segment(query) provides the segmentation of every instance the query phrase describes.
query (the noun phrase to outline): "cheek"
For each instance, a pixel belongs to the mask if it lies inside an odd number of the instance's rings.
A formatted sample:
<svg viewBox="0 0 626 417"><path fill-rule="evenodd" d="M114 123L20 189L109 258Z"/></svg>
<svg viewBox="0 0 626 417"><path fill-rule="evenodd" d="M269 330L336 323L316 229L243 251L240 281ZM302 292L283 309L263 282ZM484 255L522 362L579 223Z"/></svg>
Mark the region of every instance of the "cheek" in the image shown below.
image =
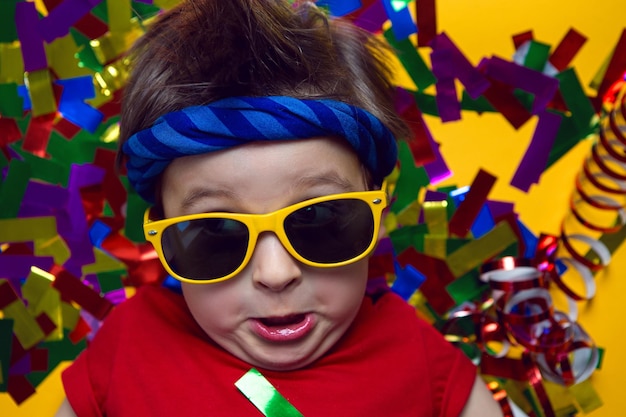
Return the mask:
<svg viewBox="0 0 626 417"><path fill-rule="evenodd" d="M334 269L330 269L326 272L324 277L318 277L315 284L319 297L327 299L323 304L328 305L339 314L345 314L355 309L360 307L367 283L368 268L366 260L345 267Z"/></svg>
<svg viewBox="0 0 626 417"><path fill-rule="evenodd" d="M237 307L237 297L235 297L236 292L231 290L227 285L220 289L218 284L204 286L204 285L182 283L182 289L184 298L189 309L198 324L207 332L216 331L226 331L230 330L229 319L234 316L234 311Z"/></svg>

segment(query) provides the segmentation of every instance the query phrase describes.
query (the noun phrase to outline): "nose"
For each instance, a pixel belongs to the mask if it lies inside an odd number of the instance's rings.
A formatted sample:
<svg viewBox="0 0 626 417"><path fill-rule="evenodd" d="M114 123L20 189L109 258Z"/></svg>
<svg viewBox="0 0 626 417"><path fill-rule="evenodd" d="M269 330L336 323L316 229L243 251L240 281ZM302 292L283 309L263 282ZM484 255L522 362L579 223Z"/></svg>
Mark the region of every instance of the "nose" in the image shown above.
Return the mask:
<svg viewBox="0 0 626 417"><path fill-rule="evenodd" d="M258 238L254 252L250 261L252 268L252 279L255 284L264 288L277 292L282 291L297 284L302 278L302 273L301 266L297 260L292 257L274 233L263 233Z"/></svg>

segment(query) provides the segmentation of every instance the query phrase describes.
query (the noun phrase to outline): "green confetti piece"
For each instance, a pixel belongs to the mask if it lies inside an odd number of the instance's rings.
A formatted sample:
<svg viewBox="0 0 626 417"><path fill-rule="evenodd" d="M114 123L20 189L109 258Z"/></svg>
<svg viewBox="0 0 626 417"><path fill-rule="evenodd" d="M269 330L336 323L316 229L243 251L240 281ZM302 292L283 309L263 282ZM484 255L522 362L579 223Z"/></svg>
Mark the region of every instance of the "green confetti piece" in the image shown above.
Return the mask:
<svg viewBox="0 0 626 417"><path fill-rule="evenodd" d="M123 288L122 276L128 273L124 270L117 270L115 271L107 271L101 272L97 274L97 279L102 293L107 293L111 291L116 290Z"/></svg>
<svg viewBox="0 0 626 417"><path fill-rule="evenodd" d="M96 150L99 144L96 140L91 139L91 134L81 129L70 141L54 131L51 134L47 148L47 152L52 156L53 160L65 166L70 166L72 163L77 164L91 163L94 159Z"/></svg>
<svg viewBox="0 0 626 417"><path fill-rule="evenodd" d="M475 100L470 97L466 91L463 91L461 101L461 106L462 110L473 111L480 114L481 113L489 112L493 113L497 112L496 110L489 102L484 96L480 96Z"/></svg>
<svg viewBox="0 0 626 417"><path fill-rule="evenodd" d="M55 160L43 158L41 158L29 152L23 151L21 148L21 141L19 141L14 144L10 145L12 149L19 153L30 166L31 172L31 178L41 180L47 183L64 186L67 187L70 171L70 167L62 164Z"/></svg>
<svg viewBox="0 0 626 417"><path fill-rule="evenodd" d="M95 16L101 20L106 23L108 23L108 15L107 2L100 2L100 3L95 6L95 7L91 9L91 13Z"/></svg>
<svg viewBox="0 0 626 417"><path fill-rule="evenodd" d="M424 252L424 238L428 231L427 224L421 223L423 224L406 226L396 229L389 233L393 248L395 253L401 253L410 247L414 248L419 252Z"/></svg>
<svg viewBox="0 0 626 417"><path fill-rule="evenodd" d="M0 43L10 43L18 39L16 27L14 18L16 9L16 5L19 0L4 0L0 2Z"/></svg>
<svg viewBox="0 0 626 417"><path fill-rule="evenodd" d="M593 120L595 119L595 111L590 99L586 94L573 68L570 68L556 75L560 83L559 89L564 100L570 112L572 120L579 130L579 137L584 137L593 132L595 128Z"/></svg>
<svg viewBox="0 0 626 417"><path fill-rule="evenodd" d="M467 301L478 299L480 295L490 290L489 284L481 281L478 277L478 270L475 269L455 280L445 288L457 304Z"/></svg>
<svg viewBox="0 0 626 417"><path fill-rule="evenodd" d="M396 199L391 208L392 212L397 214L407 207L417 199L420 189L427 186L430 182L427 173L423 167L416 167L411 151L407 143L399 141L399 159L401 167L400 174L394 190L394 196Z"/></svg>
<svg viewBox="0 0 626 417"><path fill-rule="evenodd" d="M383 33L388 42L397 52L397 56L410 77L419 90L423 90L436 83L436 78L419 53L417 49L409 39L398 41L390 28Z"/></svg>
<svg viewBox="0 0 626 417"><path fill-rule="evenodd" d="M151 4L147 4L142 2L132 2L132 7L133 15L140 18L140 22L148 18L152 17L156 15L160 12L159 8Z"/></svg>
<svg viewBox="0 0 626 417"><path fill-rule="evenodd" d="M546 170L550 167L579 143L582 138L580 135L581 133L574 122L571 117L564 117L562 119L560 127L551 150L545 170Z"/></svg>
<svg viewBox="0 0 626 417"><path fill-rule="evenodd" d="M35 388L42 383L46 378L61 362L74 360L87 346L86 340L84 339L75 344L69 338L70 330L64 330L64 338L58 341L54 341L44 342L38 345L38 348L45 349L48 351L48 371L30 372L26 377Z"/></svg>
<svg viewBox="0 0 626 417"><path fill-rule="evenodd" d="M528 52L525 57L523 64L525 67L541 72L543 71L548 60L550 53L550 45L545 44L535 41L530 41L529 46Z"/></svg>
<svg viewBox="0 0 626 417"><path fill-rule="evenodd" d="M0 188L0 218L13 218L18 216L20 205L26 190L31 174L29 163L14 159L9 163L9 169L6 177Z"/></svg>
<svg viewBox="0 0 626 417"><path fill-rule="evenodd" d="M0 152L0 169L4 169L9 163L6 157L5 157L4 153Z"/></svg>
<svg viewBox="0 0 626 417"><path fill-rule="evenodd" d="M243 395L251 401L257 409L258 409L267 417L299 417L303 416L294 406L290 404L258 370L252 368L237 381L235 385Z"/></svg>
<svg viewBox="0 0 626 417"><path fill-rule="evenodd" d="M420 92L411 92L414 98L417 106L423 114L427 114L432 116L439 117L439 114L436 102L436 97L433 95L427 94Z"/></svg>
<svg viewBox="0 0 626 417"><path fill-rule="evenodd" d="M79 61L78 65L83 68L87 68L95 72L99 72L103 71L104 67L98 60L93 50L90 45L90 39L85 36L73 28L70 28L70 33L78 47L76 57Z"/></svg>
<svg viewBox="0 0 626 417"><path fill-rule="evenodd" d="M145 237L143 231L143 218L145 211L150 205L137 194L128 184L126 177L121 177L127 190L127 208L125 228L125 236L129 239L134 242L140 243L145 241Z"/></svg>
<svg viewBox="0 0 626 417"><path fill-rule="evenodd" d="M0 319L0 346L4 347L0 351L0 392L6 392L9 372L12 345L13 331L13 319Z"/></svg>
<svg viewBox="0 0 626 417"><path fill-rule="evenodd" d="M18 118L23 116L23 98L18 95L18 86L14 83L4 83L0 85L0 113L3 117Z"/></svg>

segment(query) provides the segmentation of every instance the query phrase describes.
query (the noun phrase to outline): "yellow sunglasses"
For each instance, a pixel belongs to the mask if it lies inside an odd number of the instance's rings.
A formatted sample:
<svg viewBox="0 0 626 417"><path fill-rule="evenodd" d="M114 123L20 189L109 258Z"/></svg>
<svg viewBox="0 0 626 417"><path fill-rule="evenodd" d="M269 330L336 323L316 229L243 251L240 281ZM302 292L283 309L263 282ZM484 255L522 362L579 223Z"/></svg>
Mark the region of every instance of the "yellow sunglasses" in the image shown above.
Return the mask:
<svg viewBox="0 0 626 417"><path fill-rule="evenodd" d="M217 283L236 276L249 263L259 235L264 232L273 232L291 255L303 264L315 267L337 267L355 262L367 256L376 245L383 210L389 204L384 185L382 190L342 193L310 199L266 214L216 213L201 213L153 221L150 217L150 209L146 211L143 225L145 237L154 247L167 272L180 281L192 283Z"/></svg>

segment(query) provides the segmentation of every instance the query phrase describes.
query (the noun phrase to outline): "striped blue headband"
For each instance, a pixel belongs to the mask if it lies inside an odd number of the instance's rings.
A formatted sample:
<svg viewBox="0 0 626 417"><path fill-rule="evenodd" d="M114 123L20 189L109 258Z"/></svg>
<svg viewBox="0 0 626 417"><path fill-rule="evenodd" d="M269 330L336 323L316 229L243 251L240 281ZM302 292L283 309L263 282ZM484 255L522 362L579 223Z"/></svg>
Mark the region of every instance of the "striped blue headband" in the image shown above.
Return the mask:
<svg viewBox="0 0 626 417"><path fill-rule="evenodd" d="M304 100L283 96L266 97L235 97L223 99L206 105L189 107L179 111L168 113L158 119L152 126L133 135L125 142L122 149L127 158L128 180L140 196L150 202L154 202L156 180L172 160L179 157L206 153L225 149L255 141L283 140L338 136L345 138L356 152L360 160L369 171L375 183L379 184L394 168L397 156L397 147L393 134L379 119L363 109L334 100Z"/></svg>

